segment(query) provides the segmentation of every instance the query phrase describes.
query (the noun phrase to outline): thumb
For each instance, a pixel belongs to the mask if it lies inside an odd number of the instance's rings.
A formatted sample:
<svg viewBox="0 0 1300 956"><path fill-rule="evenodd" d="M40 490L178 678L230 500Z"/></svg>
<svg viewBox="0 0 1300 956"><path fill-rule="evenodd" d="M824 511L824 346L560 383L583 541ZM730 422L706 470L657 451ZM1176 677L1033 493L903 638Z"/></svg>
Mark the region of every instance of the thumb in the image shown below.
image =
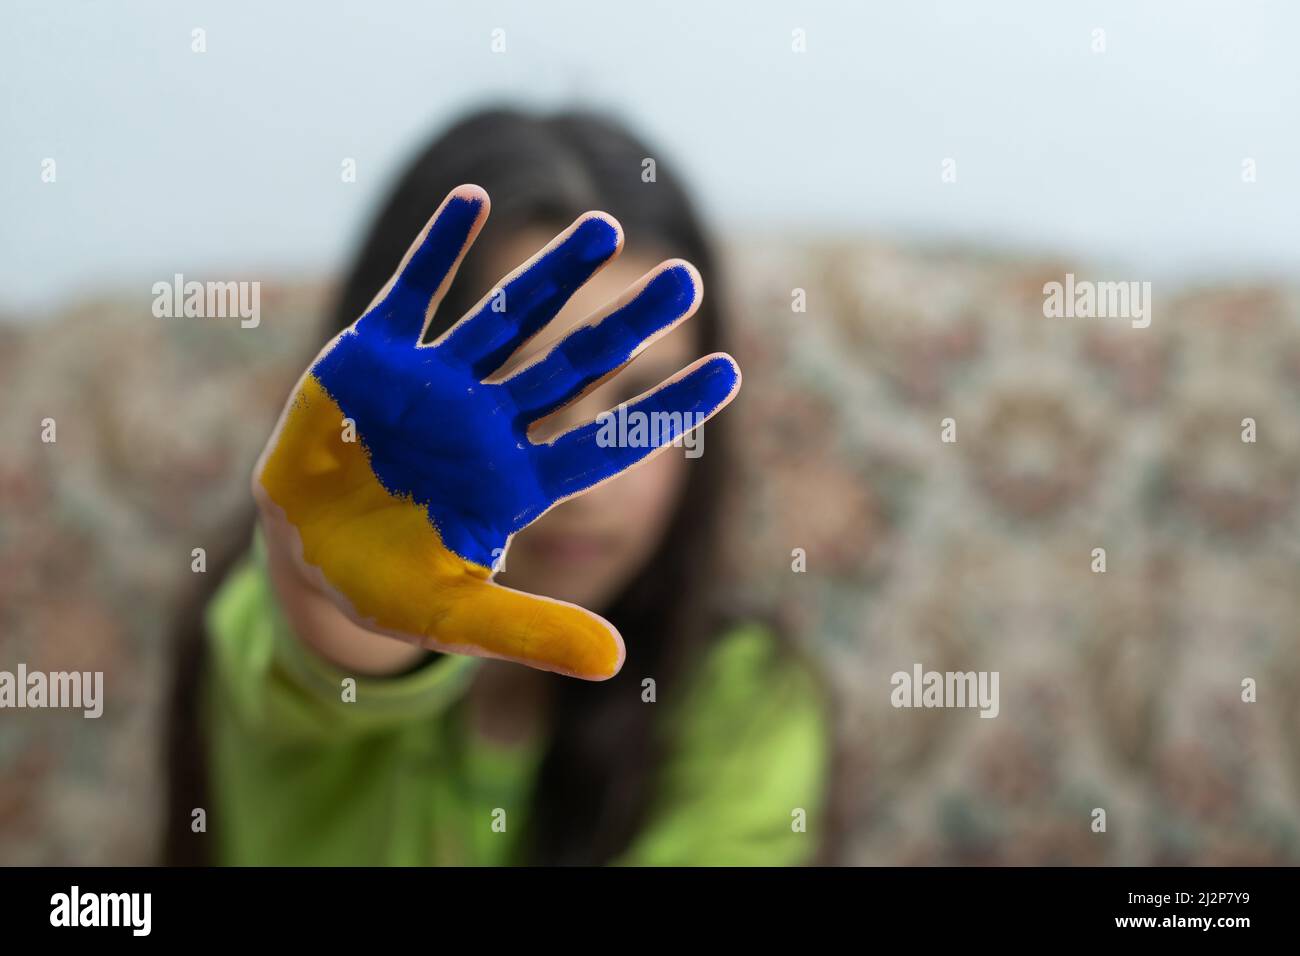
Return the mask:
<svg viewBox="0 0 1300 956"><path fill-rule="evenodd" d="M439 615L437 630L439 647L455 652L500 658L586 680L603 680L617 675L625 660L625 645L617 630L603 618L576 605L507 588L487 579L465 588Z"/></svg>

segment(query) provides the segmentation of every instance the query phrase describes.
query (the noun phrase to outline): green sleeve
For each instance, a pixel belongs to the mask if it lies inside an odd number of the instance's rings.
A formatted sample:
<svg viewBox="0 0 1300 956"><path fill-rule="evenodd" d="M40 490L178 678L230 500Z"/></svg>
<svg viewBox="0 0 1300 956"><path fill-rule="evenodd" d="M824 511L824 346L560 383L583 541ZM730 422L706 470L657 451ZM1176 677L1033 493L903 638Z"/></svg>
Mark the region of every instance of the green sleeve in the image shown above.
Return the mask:
<svg viewBox="0 0 1300 956"><path fill-rule="evenodd" d="M393 677L369 677L347 673L305 645L293 632L280 607L267 572L265 545L259 532L249 555L234 569L208 607L207 620L211 658L210 704L224 721L242 728L261 745L333 745L387 730L395 730L442 712L465 692L480 659L456 655L442 655L410 674ZM346 679L355 680L355 700L344 700Z"/></svg>
<svg viewBox="0 0 1300 956"><path fill-rule="evenodd" d="M732 631L710 655L669 726L675 743L647 826L618 863L626 865L773 865L795 865L809 862L820 843L830 754L830 724L816 677L792 655L782 656L770 634L757 626Z"/></svg>
<svg viewBox="0 0 1300 956"><path fill-rule="evenodd" d="M482 660L458 655L440 657L410 675L388 678L356 677L356 702L343 701L344 672L316 654L294 635L275 599L261 541L223 584L208 610L210 664L205 689L218 820L219 862L245 864L504 862L506 851L453 853L454 845L483 807L506 806L515 787L489 788L480 800L473 793L487 778L470 764L450 762L460 729L442 718L463 695ZM749 628L721 638L693 676L679 707L665 715L669 754L647 824L619 863L636 865L791 864L807 861L819 840L828 751L825 715L815 681L805 669L779 657L767 632ZM528 771L524 763L512 758L510 780ZM806 833L794 828L797 811L806 818Z"/></svg>

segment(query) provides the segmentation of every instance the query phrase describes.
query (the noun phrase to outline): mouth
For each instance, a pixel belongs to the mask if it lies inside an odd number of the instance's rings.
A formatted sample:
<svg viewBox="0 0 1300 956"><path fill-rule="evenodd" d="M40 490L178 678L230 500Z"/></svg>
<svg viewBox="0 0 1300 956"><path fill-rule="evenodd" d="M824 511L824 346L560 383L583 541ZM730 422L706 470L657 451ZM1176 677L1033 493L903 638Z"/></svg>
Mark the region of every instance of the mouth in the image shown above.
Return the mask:
<svg viewBox="0 0 1300 956"><path fill-rule="evenodd" d="M565 566L594 564L607 558L614 552L614 542L610 536L585 532L545 532L530 536L526 543L527 550L542 561Z"/></svg>

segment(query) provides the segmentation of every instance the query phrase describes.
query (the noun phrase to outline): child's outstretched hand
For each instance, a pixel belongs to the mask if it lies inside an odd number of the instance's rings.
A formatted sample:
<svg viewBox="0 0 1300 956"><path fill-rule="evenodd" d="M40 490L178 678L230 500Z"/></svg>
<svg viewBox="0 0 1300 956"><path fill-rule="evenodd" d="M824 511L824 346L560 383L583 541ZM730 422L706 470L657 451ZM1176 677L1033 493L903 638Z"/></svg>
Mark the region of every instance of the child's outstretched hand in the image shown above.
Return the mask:
<svg viewBox="0 0 1300 956"><path fill-rule="evenodd" d="M291 556L299 570L357 625L441 651L500 658L585 679L606 679L620 670L626 651L616 628L595 614L571 604L507 589L491 580L511 537L559 502L588 490L656 453L727 404L740 388L740 370L727 354L708 355L627 406L629 417L640 411L664 426L639 431L658 444L605 446L599 421L580 426L543 445L526 435L531 423L567 405L620 370L650 341L693 314L701 298L701 282L693 267L677 259L661 265L595 318L566 336L543 357L500 381L490 378L516 350L548 323L577 289L620 251L623 236L616 222L600 212L585 215L500 285L432 345L422 345L425 328L488 213L488 196L477 186L461 186L448 197L412 246L396 274L361 318L329 343L303 375L258 463L253 484L270 545Z"/></svg>

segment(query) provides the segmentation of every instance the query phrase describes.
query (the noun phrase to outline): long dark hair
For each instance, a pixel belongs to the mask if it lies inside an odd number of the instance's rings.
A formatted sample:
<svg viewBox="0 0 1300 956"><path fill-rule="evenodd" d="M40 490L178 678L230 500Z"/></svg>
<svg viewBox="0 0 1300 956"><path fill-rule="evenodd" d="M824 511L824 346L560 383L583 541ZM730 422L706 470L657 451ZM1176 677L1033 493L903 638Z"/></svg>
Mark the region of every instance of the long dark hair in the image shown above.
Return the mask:
<svg viewBox="0 0 1300 956"><path fill-rule="evenodd" d="M703 304L691 321L701 355L723 348L724 307L714 254L671 164L614 121L595 114L568 112L543 117L497 108L473 114L439 136L408 167L369 230L321 341L355 321L397 267L409 243L451 189L469 181L483 186L491 196L492 215L433 321L428 338L435 338L500 278L483 274L482 265L494 243L527 227L547 227L556 233L585 211L599 209L613 214L624 227L629 251L644 249L694 262L709 284ZM604 863L626 847L643 822L664 750L657 719L679 695L684 661L694 658L725 624L710 601L720 489L727 458L725 414L707 424L709 454L692 460L684 494L658 549L644 569L604 613L625 637L629 659L619 676L601 683L558 680L552 738L537 779L525 860L538 863ZM194 704L202 673L203 607L210 594L199 594L186 609L177 636L178 656L169 749L170 815L165 854L170 863L200 862L201 844L190 832L190 807L205 806L206 754ZM214 583L248 544L251 519L230 545L231 560L218 562L206 578ZM641 700L641 680L654 677L659 704L647 707ZM655 161L653 181L643 175L647 158Z"/></svg>

